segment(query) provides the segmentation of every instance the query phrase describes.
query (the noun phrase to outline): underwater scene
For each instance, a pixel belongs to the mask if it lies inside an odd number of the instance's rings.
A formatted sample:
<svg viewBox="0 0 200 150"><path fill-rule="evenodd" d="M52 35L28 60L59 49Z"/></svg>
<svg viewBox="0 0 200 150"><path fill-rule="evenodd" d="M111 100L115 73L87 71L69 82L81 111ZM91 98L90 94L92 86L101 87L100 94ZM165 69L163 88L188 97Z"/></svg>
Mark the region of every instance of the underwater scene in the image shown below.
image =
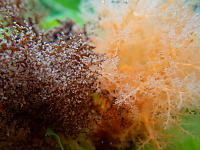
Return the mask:
<svg viewBox="0 0 200 150"><path fill-rule="evenodd" d="M200 0L0 0L0 150L200 150Z"/></svg>

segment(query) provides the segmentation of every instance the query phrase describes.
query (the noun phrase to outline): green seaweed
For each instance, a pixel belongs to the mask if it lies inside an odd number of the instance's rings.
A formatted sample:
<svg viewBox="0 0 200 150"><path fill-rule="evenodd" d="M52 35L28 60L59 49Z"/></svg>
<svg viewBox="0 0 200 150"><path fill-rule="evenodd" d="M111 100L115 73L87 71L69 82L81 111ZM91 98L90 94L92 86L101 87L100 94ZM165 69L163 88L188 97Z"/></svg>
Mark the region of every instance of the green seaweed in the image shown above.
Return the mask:
<svg viewBox="0 0 200 150"><path fill-rule="evenodd" d="M63 146L60 139L59 135L58 135L52 130L48 128L47 128L45 136L54 136L56 139L58 143L61 150L64 150Z"/></svg>

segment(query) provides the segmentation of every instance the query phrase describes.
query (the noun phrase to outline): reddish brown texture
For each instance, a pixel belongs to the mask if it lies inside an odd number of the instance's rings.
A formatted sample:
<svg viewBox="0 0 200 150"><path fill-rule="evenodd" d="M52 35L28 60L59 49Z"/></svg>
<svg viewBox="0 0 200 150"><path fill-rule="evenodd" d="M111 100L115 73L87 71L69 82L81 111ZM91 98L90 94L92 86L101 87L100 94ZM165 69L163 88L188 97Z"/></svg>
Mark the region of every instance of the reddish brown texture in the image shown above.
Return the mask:
<svg viewBox="0 0 200 150"><path fill-rule="evenodd" d="M46 141L45 134L47 128L50 128L57 133L61 132L66 136L76 137L79 133L93 131L92 125L96 118L95 114L91 114L91 110L95 108L92 95L96 90L96 81L99 75L100 65L103 57L97 54L92 51L94 47L90 45L85 34L77 33L71 33L71 29L73 25L72 21L68 21L55 30L44 33L38 29L34 19L30 18L26 21L21 14L23 11L18 8L24 5L18 1L10 3L10 1L5 1L0 4L1 12L4 17L0 20L8 23L0 25L3 37L0 41L0 103L4 110L0 112L0 148L8 147L8 149L38 149L57 149L57 143L50 140ZM10 8L8 13L6 8Z"/></svg>

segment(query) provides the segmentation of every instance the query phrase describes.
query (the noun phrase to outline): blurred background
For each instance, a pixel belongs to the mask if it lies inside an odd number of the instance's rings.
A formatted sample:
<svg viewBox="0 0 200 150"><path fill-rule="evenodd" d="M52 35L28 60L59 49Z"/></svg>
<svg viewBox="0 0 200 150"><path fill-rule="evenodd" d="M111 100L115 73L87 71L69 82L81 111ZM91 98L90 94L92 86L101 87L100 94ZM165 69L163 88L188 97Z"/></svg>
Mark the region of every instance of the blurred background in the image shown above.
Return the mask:
<svg viewBox="0 0 200 150"><path fill-rule="evenodd" d="M82 25L83 23L83 21L80 16L80 11L79 6L81 2L81 0L38 0L40 5L42 6L42 10L45 11L45 18L43 19L42 20L41 24L43 29L48 29L58 25L60 24L55 20L66 20L66 18L69 18L76 22L77 24ZM41 11L40 9L39 11Z"/></svg>

